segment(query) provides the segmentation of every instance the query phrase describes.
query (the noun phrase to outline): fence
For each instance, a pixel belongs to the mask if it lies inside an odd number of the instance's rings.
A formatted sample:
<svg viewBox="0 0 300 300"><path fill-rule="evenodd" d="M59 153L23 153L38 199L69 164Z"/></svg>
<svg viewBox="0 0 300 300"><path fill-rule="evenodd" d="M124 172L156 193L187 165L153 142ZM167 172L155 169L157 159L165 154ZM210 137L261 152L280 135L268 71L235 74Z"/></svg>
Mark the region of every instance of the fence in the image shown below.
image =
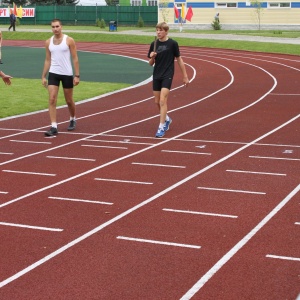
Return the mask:
<svg viewBox="0 0 300 300"><path fill-rule="evenodd" d="M136 26L140 17L141 17L145 26L155 26L158 19L158 10L157 6L59 6L56 5L52 6L27 6L23 8L35 8L35 17L28 17L20 19L21 24L26 25L49 25L52 19L57 18L61 19L64 25L95 25L97 20L105 19L106 24L113 20L117 22L118 26ZM0 24L9 24L9 17L2 17L0 20ZM0 8L8 8L1 6Z"/></svg>

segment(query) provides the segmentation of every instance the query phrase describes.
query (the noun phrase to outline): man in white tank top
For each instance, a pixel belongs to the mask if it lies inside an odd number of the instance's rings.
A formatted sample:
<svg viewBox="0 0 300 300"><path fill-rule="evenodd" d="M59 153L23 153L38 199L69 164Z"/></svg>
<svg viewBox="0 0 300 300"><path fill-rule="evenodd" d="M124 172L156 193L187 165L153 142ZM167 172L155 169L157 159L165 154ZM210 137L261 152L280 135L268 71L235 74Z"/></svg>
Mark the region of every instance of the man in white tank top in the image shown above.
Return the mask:
<svg viewBox="0 0 300 300"><path fill-rule="evenodd" d="M70 115L70 123L68 129L70 131L76 128L75 105L73 98L73 87L78 85L80 80L79 65L76 46L74 39L62 33L62 22L58 19L54 19L51 23L52 31L54 35L45 42L46 54L42 76L42 82L43 86L48 87L49 97L49 112L51 124L51 129L45 132L45 136L52 136L58 134L56 115L56 106L60 82L62 82L63 90L66 103L67 103ZM73 76L72 60L75 73L74 79ZM48 73L48 81L46 77Z"/></svg>

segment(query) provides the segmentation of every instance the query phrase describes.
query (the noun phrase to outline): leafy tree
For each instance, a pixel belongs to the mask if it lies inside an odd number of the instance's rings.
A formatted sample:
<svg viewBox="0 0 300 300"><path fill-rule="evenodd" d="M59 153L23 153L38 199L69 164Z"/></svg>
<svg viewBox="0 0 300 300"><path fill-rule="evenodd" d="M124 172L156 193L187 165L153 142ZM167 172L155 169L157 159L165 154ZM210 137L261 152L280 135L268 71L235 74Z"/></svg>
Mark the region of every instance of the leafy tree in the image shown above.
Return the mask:
<svg viewBox="0 0 300 300"><path fill-rule="evenodd" d="M13 3L15 3L19 8L20 4L21 6L25 6L26 5L28 1L26 0L6 0L2 1L2 4L5 5L10 5L11 9L13 7Z"/></svg>
<svg viewBox="0 0 300 300"><path fill-rule="evenodd" d="M26 2L30 4L28 5L38 5L36 6L43 5L75 5L79 3L79 0L31 0L27 1L21 0L10 0L6 2L15 2L17 6L18 1L19 2Z"/></svg>
<svg viewBox="0 0 300 300"><path fill-rule="evenodd" d="M260 31L261 27L261 21L263 13L262 2L261 0L252 0L250 1L253 8L254 8L254 12L256 19L258 23L258 28Z"/></svg>

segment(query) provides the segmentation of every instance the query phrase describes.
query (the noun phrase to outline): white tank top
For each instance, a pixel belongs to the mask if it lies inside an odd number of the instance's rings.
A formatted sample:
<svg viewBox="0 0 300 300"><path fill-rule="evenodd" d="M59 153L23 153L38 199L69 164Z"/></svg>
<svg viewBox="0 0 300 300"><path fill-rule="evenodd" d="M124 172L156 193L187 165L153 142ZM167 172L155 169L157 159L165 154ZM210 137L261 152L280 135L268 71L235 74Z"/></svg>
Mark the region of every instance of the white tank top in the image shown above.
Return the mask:
<svg viewBox="0 0 300 300"><path fill-rule="evenodd" d="M50 41L49 50L51 54L51 63L50 67L49 72L56 74L63 75L68 75L72 76L73 74L71 59L71 56L69 46L68 46L66 41L68 36L64 34L63 37L62 41L59 45L55 45L53 42L54 35L50 39Z"/></svg>

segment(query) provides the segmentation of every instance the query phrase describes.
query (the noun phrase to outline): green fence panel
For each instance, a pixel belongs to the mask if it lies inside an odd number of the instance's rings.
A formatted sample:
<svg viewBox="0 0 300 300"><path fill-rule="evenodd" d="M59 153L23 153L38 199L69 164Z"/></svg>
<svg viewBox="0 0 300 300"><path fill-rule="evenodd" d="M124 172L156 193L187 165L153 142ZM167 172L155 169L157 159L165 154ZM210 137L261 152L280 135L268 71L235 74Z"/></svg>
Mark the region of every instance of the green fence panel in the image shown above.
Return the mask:
<svg viewBox="0 0 300 300"><path fill-rule="evenodd" d="M27 6L23 8L35 8L35 17L26 17L19 19L20 23L24 25L46 25L50 24L52 19L56 18L61 19L64 25L88 25L95 26L97 19L106 21L107 26L110 21L117 21L117 26L136 26L140 17L142 18L145 26L155 26L158 19L158 10L157 6L64 6L53 5L49 6ZM9 17L0 17L0 24L9 25ZM1 8L6 8L3 5Z"/></svg>

